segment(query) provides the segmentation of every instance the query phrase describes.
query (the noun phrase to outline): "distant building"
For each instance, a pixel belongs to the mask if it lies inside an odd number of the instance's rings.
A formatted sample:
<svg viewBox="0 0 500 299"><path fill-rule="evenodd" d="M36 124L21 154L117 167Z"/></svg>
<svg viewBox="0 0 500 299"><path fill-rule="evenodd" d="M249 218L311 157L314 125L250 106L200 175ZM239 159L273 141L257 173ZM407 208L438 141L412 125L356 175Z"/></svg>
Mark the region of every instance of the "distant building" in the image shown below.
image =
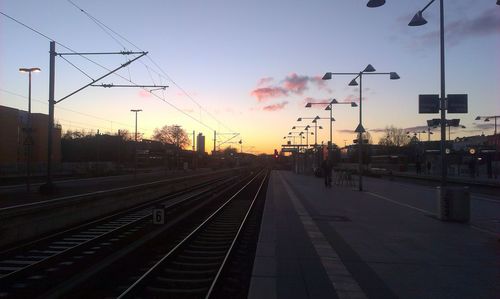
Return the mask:
<svg viewBox="0 0 500 299"><path fill-rule="evenodd" d="M201 133L200 132L197 136L197 152L202 154L205 153L205 136Z"/></svg>
<svg viewBox="0 0 500 299"><path fill-rule="evenodd" d="M0 174L5 173L14 173L24 170L27 159L27 145L29 141L27 131L28 112L0 105L0 135L2 139L0 143ZM31 159L34 171L43 171L47 158L48 115L39 113L32 113L32 142ZM61 128L57 125L53 130L53 162L58 165L61 161Z"/></svg>

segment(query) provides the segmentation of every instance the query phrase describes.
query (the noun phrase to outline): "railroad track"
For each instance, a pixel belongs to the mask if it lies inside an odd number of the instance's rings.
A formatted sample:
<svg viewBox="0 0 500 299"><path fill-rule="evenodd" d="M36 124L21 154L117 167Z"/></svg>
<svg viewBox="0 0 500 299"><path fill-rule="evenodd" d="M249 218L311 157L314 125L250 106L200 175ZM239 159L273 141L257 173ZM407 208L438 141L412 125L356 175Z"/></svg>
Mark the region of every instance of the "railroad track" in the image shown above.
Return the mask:
<svg viewBox="0 0 500 299"><path fill-rule="evenodd" d="M156 262L118 296L118 298L211 298L216 290L218 283L224 276L225 269L234 249L238 247L237 243L248 220L257 199L265 190L264 185L267 179L267 172L263 171L256 176L232 196L221 206Z"/></svg>
<svg viewBox="0 0 500 299"><path fill-rule="evenodd" d="M94 263L98 263L114 252L126 247L134 241L144 239L144 235L151 238L161 233L162 229L151 224L151 208L159 205L165 208L167 212L167 216L176 213L180 214L194 204L203 200L224 189L235 182L236 177L213 180L155 200L127 210L52 236L32 242L24 246L1 252L0 257L0 298L6 297L19 298L30 298L49 293L51 289L57 288L59 284Z"/></svg>

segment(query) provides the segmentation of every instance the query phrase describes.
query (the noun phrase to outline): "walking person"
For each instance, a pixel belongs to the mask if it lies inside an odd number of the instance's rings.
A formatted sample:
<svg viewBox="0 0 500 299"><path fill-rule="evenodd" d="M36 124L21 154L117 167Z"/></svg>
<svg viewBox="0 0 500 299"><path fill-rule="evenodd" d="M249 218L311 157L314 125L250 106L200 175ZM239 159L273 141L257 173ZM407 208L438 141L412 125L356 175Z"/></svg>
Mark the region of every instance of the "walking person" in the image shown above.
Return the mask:
<svg viewBox="0 0 500 299"><path fill-rule="evenodd" d="M321 167L323 171L324 179L324 183L326 188L331 188L332 184L332 167L330 162L326 160L323 160Z"/></svg>

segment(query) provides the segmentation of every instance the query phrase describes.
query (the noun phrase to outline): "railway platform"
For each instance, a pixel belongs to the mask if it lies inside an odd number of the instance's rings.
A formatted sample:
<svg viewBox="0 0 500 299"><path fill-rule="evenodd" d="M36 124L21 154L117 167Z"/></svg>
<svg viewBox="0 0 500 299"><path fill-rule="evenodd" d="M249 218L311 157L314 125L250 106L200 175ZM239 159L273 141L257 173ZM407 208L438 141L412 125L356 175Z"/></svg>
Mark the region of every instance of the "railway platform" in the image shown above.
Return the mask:
<svg viewBox="0 0 500 299"><path fill-rule="evenodd" d="M442 222L435 217L437 209L436 191L433 187L369 178L364 178L364 191L358 191L352 186L325 188L323 180L310 176L298 175L288 171L273 171L270 179L248 298L500 298L500 287L498 283L500 275L500 197L471 192L471 218L469 223Z"/></svg>

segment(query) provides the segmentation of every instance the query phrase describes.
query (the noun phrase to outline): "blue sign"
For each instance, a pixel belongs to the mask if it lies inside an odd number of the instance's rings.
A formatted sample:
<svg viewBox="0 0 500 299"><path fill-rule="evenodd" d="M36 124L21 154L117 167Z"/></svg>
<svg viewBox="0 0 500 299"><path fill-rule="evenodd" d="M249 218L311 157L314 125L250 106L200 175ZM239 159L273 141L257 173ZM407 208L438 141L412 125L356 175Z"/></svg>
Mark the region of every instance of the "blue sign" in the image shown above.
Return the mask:
<svg viewBox="0 0 500 299"><path fill-rule="evenodd" d="M428 94L424 95L419 95L419 112L420 114L439 113L439 103L439 95L435 94Z"/></svg>
<svg viewBox="0 0 500 299"><path fill-rule="evenodd" d="M450 113L468 113L468 95L466 94L448 94L447 97L447 112Z"/></svg>

